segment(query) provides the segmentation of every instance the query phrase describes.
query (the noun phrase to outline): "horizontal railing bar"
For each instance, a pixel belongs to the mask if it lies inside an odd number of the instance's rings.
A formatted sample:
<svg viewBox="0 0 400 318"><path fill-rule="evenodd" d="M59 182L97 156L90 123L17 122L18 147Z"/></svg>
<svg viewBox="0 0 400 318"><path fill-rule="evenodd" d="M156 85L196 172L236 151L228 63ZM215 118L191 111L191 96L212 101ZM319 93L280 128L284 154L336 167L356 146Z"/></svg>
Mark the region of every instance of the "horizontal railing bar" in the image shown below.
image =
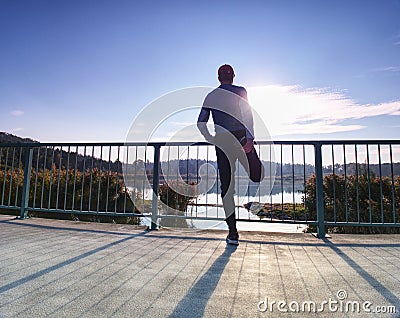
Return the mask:
<svg viewBox="0 0 400 318"><path fill-rule="evenodd" d="M327 221L326 223L325 221L325 225L332 226L342 226L369 227L400 227L400 223L367 223L347 222L331 222Z"/></svg>
<svg viewBox="0 0 400 318"><path fill-rule="evenodd" d="M253 222L270 223L289 224L294 225L299 224L316 225L317 223L317 221L310 221L292 220L280 220L274 219L276 220L271 220L270 218L260 219L261 220L253 219L244 219L238 218L237 221L248 222Z"/></svg>
<svg viewBox="0 0 400 318"><path fill-rule="evenodd" d="M20 207L18 206L10 206L0 205L0 209L5 209L16 210L20 210Z"/></svg>
<svg viewBox="0 0 400 318"><path fill-rule="evenodd" d="M307 140L297 141L283 140L261 141L255 141L255 144L261 145L270 144L296 145L314 145L318 144L325 145L344 145L342 144L349 145L353 145L358 144L367 145L365 144L373 145L382 144L380 145L391 144L400 144L400 140L396 139L397 140Z"/></svg>
<svg viewBox="0 0 400 318"><path fill-rule="evenodd" d="M353 145L357 144L366 145L366 144L371 145L375 145L379 144L383 145L388 144L400 144L400 140L396 139L398 140L322 140L317 142L323 145L333 145L331 144L338 145Z"/></svg>
<svg viewBox="0 0 400 318"><path fill-rule="evenodd" d="M274 223L293 224L291 225L300 224L308 224L313 225L318 223L316 221L312 221L290 220L283 220L266 218L264 219L249 219L237 218L237 221L246 222L257 222L270 223ZM165 219L189 219L207 221L225 221L225 218L221 217L208 217L190 216L168 215L158 215L158 218Z"/></svg>
<svg viewBox="0 0 400 318"><path fill-rule="evenodd" d="M53 209L33 208L29 207L27 211L39 212L52 213L73 214L78 214L91 215L96 216L94 215L103 216L124 216L145 217L149 217L152 215L148 214L141 214L129 212L123 213L125 212L110 212L92 211L94 210L89 211L81 210L83 211L77 210L71 210ZM0 208L2 208L1 205Z"/></svg>
<svg viewBox="0 0 400 318"><path fill-rule="evenodd" d="M76 146L81 147L88 146L86 147L99 146L149 146L211 146L212 144L205 142L109 142L111 143L103 142L90 142L86 143L82 142L71 142L67 143L63 142L39 143L0 143L0 147L44 147L57 146L61 147ZM273 140L267 141L263 140L257 141L256 139L255 144L260 145L276 144L289 145L313 145L317 144L328 145L344 145L342 144L351 145L359 144L366 145L375 145L379 144L383 145L388 144L400 144L400 140L305 140L301 141L279 140Z"/></svg>

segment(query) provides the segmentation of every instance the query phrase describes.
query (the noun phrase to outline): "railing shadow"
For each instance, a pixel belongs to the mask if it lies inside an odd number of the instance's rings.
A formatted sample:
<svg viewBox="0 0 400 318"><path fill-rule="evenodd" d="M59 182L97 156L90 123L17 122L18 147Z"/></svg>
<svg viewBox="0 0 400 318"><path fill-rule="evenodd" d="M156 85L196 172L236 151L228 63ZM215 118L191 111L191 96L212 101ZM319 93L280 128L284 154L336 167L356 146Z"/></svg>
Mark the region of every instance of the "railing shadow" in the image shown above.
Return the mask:
<svg viewBox="0 0 400 318"><path fill-rule="evenodd" d="M189 291L186 295L177 305L169 317L169 318L190 317L194 318L197 317L203 317L206 306L214 291L217 286L226 266L230 260L230 256L236 251L237 247L235 246L227 245L223 253L218 257L207 271Z"/></svg>
<svg viewBox="0 0 400 318"><path fill-rule="evenodd" d="M134 234L130 233L119 232L113 231L99 230L89 229L79 228L67 227L69 226L64 227L48 225L35 224L29 223L23 223L27 221L17 218L9 220L4 220L0 221L0 223L11 224L26 227L54 230L62 231L83 232L101 234L106 234L122 236L131 236ZM145 234L145 231L139 228L138 231L143 231Z"/></svg>
<svg viewBox="0 0 400 318"><path fill-rule="evenodd" d="M0 294L1 294L17 287L31 281L41 277L52 272L90 256L97 253L115 246L135 238L139 236L142 236L146 233L142 233L134 234L130 234L130 235L114 242L104 245L81 254L59 263L22 278L15 281L2 286L0 286Z"/></svg>
<svg viewBox="0 0 400 318"><path fill-rule="evenodd" d="M369 273L364 269L355 261L340 249L339 250L338 246L363 247L400 247L400 244L335 244L331 242L327 239L323 239L327 246L329 247L343 260L365 280L369 285L386 299L390 303L397 308L400 308L400 298L387 288ZM400 317L400 315L396 315L393 317Z"/></svg>

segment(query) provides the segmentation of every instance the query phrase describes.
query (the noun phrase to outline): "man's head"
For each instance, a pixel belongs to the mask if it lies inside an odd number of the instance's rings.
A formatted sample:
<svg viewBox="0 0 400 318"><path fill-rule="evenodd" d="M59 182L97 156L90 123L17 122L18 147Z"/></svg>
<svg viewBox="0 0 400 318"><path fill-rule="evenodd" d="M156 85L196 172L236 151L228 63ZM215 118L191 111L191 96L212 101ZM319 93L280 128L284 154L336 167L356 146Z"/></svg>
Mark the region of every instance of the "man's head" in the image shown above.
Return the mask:
<svg viewBox="0 0 400 318"><path fill-rule="evenodd" d="M221 66L220 66L218 70L218 78L222 85L223 84L231 84L233 83L233 79L235 75L232 66L228 65L229 64L225 64Z"/></svg>

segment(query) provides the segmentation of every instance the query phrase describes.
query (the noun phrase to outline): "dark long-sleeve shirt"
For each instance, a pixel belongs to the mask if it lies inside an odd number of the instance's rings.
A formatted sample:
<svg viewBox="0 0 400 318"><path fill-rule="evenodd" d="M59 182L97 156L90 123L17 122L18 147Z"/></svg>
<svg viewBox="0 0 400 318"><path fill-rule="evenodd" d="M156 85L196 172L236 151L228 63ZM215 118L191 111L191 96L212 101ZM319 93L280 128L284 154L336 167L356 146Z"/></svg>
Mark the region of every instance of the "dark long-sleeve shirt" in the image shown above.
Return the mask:
<svg viewBox="0 0 400 318"><path fill-rule="evenodd" d="M244 87L228 84L221 84L219 87L208 94L205 99L198 118L198 126L202 134L206 137L209 130L205 131L202 129L207 129L205 125L201 126L199 123L207 123L211 112L214 123L214 127L216 135L224 130L232 132L243 130L246 130L246 137L250 139L254 139L253 116L247 98L247 92Z"/></svg>

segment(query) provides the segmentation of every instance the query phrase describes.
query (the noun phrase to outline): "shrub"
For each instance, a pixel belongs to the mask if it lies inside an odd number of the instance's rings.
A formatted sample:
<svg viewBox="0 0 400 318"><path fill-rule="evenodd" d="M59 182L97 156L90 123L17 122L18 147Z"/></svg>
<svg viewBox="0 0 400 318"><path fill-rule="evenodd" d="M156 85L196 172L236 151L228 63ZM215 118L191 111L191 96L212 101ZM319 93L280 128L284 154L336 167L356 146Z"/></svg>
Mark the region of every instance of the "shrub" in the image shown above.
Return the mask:
<svg viewBox="0 0 400 318"><path fill-rule="evenodd" d="M325 221L334 222L369 223L391 223L399 221L400 213L399 205L400 203L400 177L395 178L392 185L392 177L379 177L372 173L368 176L367 172L363 171L357 178L354 174L346 176L334 174L326 175L323 180ZM315 220L316 218L316 197L315 174L307 180L305 191L306 200L304 200L305 208ZM354 227L336 227L332 230L342 232L361 232L365 233L400 232L400 228L376 227L363 228L365 227L352 226Z"/></svg>
<svg viewBox="0 0 400 318"><path fill-rule="evenodd" d="M160 201L167 205L161 209L161 214L172 216L179 216L177 217L162 218L160 225L167 227L189 227L185 219L178 217L180 216L184 216L188 206L193 200L196 196L196 192L195 183L186 183L182 181L172 181L168 183L163 181L159 188Z"/></svg>
<svg viewBox="0 0 400 318"><path fill-rule="evenodd" d="M102 171L96 168L82 172L71 169L57 169L54 165L51 170L47 169L38 171L32 169L30 178L29 207L44 209L49 210L55 209L73 213L73 211L110 212L115 212L119 213L128 212L138 212L131 199L132 193L125 187L121 173ZM23 169L17 168L13 170L0 171L0 204L4 205L21 206L21 201L24 173ZM129 223L139 223L138 219L133 222L131 217ZM30 215L39 215L38 212L30 212Z"/></svg>

